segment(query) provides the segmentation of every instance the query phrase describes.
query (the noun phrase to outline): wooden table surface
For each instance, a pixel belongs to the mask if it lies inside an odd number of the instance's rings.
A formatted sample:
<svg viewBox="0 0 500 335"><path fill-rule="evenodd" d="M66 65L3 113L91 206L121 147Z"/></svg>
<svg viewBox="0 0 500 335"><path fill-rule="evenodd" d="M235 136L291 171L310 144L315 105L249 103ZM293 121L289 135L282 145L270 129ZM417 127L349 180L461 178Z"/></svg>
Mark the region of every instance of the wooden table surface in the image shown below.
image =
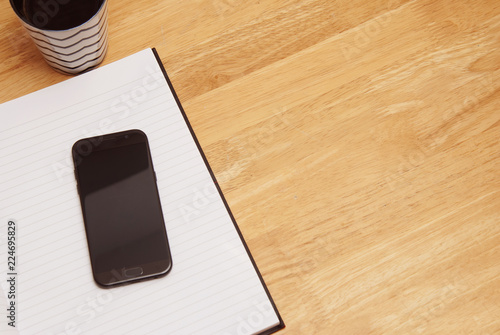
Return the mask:
<svg viewBox="0 0 500 335"><path fill-rule="evenodd" d="M248 244L287 326L282 334L500 334L500 1L384 0L197 0L181 1L123 0L110 2L109 27L110 43L105 65L148 47L157 49ZM4 102L69 78L49 69L16 18L7 0L0 3L0 102Z"/></svg>

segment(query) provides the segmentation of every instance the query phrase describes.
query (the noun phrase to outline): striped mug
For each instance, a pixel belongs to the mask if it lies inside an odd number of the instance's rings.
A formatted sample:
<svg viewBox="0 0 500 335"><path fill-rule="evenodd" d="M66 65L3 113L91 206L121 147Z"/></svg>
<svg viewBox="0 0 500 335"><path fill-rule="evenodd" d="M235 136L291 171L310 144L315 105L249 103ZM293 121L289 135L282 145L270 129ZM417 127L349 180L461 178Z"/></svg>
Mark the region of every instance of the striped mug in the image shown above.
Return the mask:
<svg viewBox="0 0 500 335"><path fill-rule="evenodd" d="M107 21L107 0L10 0L11 5L22 24L26 29L47 63L56 70L67 74L77 74L91 69L99 65L104 59L108 46L107 32L108 28Z"/></svg>

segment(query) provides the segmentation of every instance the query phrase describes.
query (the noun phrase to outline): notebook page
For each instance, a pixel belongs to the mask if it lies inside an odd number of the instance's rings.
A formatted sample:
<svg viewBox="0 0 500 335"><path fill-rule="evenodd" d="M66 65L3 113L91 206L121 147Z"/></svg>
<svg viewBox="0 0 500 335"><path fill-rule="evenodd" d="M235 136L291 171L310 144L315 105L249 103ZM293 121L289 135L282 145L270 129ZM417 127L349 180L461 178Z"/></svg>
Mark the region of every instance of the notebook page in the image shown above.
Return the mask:
<svg viewBox="0 0 500 335"><path fill-rule="evenodd" d="M22 334L251 334L277 326L280 321L246 251L164 77L152 51L147 49L124 59L26 96L0 105L0 279L5 298L9 290L7 263L7 233L9 221L16 223L16 271L16 329ZM93 279L71 157L71 147L79 138L138 128L148 135L174 266L168 275L161 278L109 289L98 288ZM0 323L0 331L12 330L4 319Z"/></svg>

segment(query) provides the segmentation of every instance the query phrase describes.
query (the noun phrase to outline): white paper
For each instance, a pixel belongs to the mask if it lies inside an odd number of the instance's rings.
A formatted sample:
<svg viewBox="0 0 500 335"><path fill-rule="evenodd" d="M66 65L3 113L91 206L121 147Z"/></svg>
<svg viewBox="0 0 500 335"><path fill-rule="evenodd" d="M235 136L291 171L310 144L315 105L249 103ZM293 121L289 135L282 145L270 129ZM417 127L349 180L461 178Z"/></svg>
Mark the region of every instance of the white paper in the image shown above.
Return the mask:
<svg viewBox="0 0 500 335"><path fill-rule="evenodd" d="M0 106L0 280L4 295L0 301L3 312L0 327L0 333L18 330L21 335L34 334L245 334L256 333L279 324L279 320L215 186L152 51L148 49L119 61ZM71 147L79 138L130 129L142 129L148 136L160 194L174 267L166 277L109 289L100 288L93 281L83 221L73 173ZM16 328L8 327L6 310L9 287L7 280L7 226L9 219L16 223Z"/></svg>

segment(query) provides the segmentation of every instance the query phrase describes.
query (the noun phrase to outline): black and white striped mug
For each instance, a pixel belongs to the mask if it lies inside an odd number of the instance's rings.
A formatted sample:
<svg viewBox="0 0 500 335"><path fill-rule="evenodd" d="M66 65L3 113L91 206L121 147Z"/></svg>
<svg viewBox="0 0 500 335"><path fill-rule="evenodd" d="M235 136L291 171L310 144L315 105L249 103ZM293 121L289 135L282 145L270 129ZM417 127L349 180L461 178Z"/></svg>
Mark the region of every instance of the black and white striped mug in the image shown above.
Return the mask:
<svg viewBox="0 0 500 335"><path fill-rule="evenodd" d="M75 74L83 72L98 66L104 58L106 53L108 44L107 5L107 0L10 0L11 5L25 28L49 65L58 71L69 74Z"/></svg>

